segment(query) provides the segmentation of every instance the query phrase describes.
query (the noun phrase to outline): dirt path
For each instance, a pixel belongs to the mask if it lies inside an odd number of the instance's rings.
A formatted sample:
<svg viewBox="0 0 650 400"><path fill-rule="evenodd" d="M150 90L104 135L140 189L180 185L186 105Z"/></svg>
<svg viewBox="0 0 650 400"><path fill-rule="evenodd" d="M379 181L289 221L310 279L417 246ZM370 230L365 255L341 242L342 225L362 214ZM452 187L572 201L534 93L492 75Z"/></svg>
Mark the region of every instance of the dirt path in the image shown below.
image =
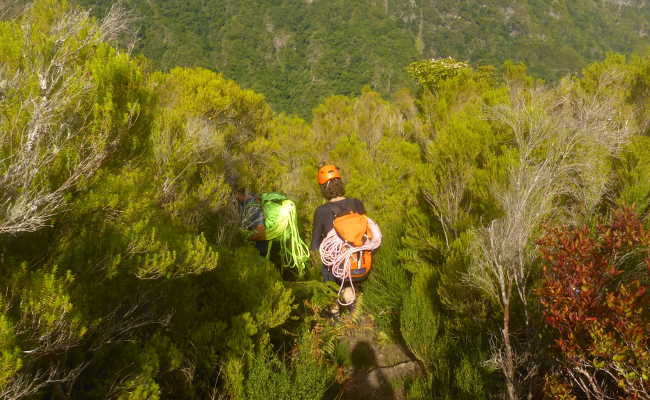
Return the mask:
<svg viewBox="0 0 650 400"><path fill-rule="evenodd" d="M333 399L350 400L363 399L396 400L406 399L406 394L402 383L404 379L422 374L421 366L402 346L378 335L379 331L370 316L361 311L352 315L346 315L340 323L344 325L341 342L349 351L349 366L344 369L345 378Z"/></svg>

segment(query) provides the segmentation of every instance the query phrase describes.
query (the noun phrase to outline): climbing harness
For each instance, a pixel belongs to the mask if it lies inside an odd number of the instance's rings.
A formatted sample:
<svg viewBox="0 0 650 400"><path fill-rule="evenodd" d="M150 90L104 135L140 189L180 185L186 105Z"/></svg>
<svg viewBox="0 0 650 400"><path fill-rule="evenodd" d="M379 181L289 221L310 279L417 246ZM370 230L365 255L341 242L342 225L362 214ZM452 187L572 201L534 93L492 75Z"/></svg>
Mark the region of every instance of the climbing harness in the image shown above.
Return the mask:
<svg viewBox="0 0 650 400"><path fill-rule="evenodd" d="M374 221L366 217L368 223L367 227L370 234L365 239L358 247L340 237L335 228L331 229L321 243L319 249L322 263L329 268L333 276L341 281L341 285L338 293L338 303L343 306L348 306L354 303L356 296L356 292L353 283L353 274L352 267L353 263L359 266L366 260L369 260L370 253L381 245L382 236L379 227ZM348 279L352 290L352 300L341 302L341 294L343 291L346 279ZM367 270L364 275L369 271L369 265Z"/></svg>
<svg viewBox="0 0 650 400"><path fill-rule="evenodd" d="M280 242L281 250L282 263L286 266L297 269L301 275L305 271L306 264L309 259L309 249L300 236L297 220L297 215L295 203L279 193L272 192L270 193L264 193L260 196L264 217L265 232L266 238L269 242L269 249L267 253L267 259L270 254L271 243L275 240Z"/></svg>

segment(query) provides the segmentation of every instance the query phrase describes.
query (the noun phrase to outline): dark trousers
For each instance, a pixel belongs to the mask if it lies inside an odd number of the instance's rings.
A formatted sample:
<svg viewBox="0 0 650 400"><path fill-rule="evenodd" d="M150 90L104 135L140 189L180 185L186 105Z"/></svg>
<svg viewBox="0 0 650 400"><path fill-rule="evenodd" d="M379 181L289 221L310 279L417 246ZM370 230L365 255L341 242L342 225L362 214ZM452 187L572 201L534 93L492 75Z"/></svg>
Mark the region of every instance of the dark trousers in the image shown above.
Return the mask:
<svg viewBox="0 0 650 400"><path fill-rule="evenodd" d="M266 256L268 252L269 242L266 240L261 240L257 241L254 241L254 244L257 249L262 257L266 257Z"/></svg>
<svg viewBox="0 0 650 400"><path fill-rule="evenodd" d="M340 284L340 280L336 279L332 274L328 267L322 264L321 271L323 279L324 282L328 282L330 281L335 282Z"/></svg>

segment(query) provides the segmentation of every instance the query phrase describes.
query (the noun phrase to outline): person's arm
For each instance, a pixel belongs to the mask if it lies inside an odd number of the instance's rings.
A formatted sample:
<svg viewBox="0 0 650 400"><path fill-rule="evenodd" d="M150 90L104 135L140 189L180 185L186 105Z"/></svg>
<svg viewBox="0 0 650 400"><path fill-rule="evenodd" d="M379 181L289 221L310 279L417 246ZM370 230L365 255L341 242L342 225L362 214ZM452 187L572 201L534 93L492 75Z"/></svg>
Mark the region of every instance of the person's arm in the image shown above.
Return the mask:
<svg viewBox="0 0 650 400"><path fill-rule="evenodd" d="M312 252L318 252L319 250L320 244L322 240L323 226L322 216L320 212L319 213L320 208L317 208L314 213L313 223L312 234L311 248Z"/></svg>
<svg viewBox="0 0 650 400"><path fill-rule="evenodd" d="M312 266L319 267L322 263L320 255L320 245L322 236L322 232L323 228L322 219L319 215L319 209L317 208L314 213L312 233L311 249L310 254L311 262Z"/></svg>

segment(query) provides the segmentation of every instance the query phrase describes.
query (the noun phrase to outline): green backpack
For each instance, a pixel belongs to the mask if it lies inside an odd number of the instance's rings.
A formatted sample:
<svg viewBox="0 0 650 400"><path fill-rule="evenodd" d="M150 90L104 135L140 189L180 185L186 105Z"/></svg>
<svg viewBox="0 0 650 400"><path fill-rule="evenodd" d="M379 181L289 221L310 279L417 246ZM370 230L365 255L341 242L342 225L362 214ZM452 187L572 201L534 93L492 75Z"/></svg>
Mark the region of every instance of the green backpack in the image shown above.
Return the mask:
<svg viewBox="0 0 650 400"><path fill-rule="evenodd" d="M302 274L309 259L309 249L300 236L298 228L296 208L295 203L282 194L276 192L262 193L260 197L262 208L265 219L265 229L266 239L269 240L269 253L272 241L279 241L281 246L280 250L282 258L283 265L298 269L299 273Z"/></svg>

